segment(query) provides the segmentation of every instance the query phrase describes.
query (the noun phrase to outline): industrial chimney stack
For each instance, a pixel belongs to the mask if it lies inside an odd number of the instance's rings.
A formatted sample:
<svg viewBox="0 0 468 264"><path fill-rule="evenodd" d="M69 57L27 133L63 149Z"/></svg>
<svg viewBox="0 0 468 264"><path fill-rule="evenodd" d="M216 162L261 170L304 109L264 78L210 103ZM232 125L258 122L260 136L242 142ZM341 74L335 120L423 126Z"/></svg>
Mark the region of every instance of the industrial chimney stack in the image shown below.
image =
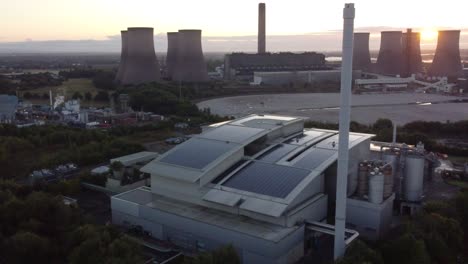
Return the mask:
<svg viewBox="0 0 468 264"><path fill-rule="evenodd" d="M429 70L429 74L433 76L457 77L460 76L463 71L461 60L459 45L460 35L460 30L447 30L445 31L439 31L438 37L438 41L436 50L434 58L431 66Z"/></svg>
<svg viewBox="0 0 468 264"><path fill-rule="evenodd" d="M385 31L381 33L381 38L380 49L377 61L376 72L380 74L395 75L401 74L404 68L404 62L402 42L402 31Z"/></svg>
<svg viewBox="0 0 468 264"><path fill-rule="evenodd" d="M259 3L258 10L258 53L261 54L266 52L266 8L265 3Z"/></svg>
<svg viewBox="0 0 468 264"><path fill-rule="evenodd" d="M166 77L167 77L172 80L173 78L174 73L176 70L177 65L178 45L178 32L168 32L167 35L168 42L168 46L166 60Z"/></svg>
<svg viewBox="0 0 468 264"><path fill-rule="evenodd" d="M128 46L127 37L127 32L128 31L124 30L122 31L121 32L121 53L120 62L117 74L116 75L115 82L119 83L120 82L121 82L123 75L125 71L126 62L127 58L127 50Z"/></svg>
<svg viewBox="0 0 468 264"><path fill-rule="evenodd" d="M369 39L370 33L354 33L354 38L353 61L353 68L354 70L358 70L369 71L371 67L371 59L369 47Z"/></svg>
<svg viewBox="0 0 468 264"><path fill-rule="evenodd" d="M123 84L137 84L158 81L160 80L160 67L156 56L154 47L153 28L134 27L136 28L128 28L127 37L127 55L124 74L123 74L121 82Z"/></svg>
<svg viewBox="0 0 468 264"><path fill-rule="evenodd" d="M202 49L201 38L202 30L179 30L177 37L177 62L173 74L173 80L184 82L203 82L208 81L208 76L207 69Z"/></svg>

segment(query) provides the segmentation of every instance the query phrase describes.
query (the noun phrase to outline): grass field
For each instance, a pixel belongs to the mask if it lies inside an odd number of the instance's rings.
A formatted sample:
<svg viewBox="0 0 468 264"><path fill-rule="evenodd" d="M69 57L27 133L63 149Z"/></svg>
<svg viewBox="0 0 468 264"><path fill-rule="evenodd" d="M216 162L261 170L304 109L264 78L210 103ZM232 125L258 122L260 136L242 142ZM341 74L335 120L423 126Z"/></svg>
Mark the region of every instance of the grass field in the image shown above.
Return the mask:
<svg viewBox="0 0 468 264"><path fill-rule="evenodd" d="M44 93L48 94L51 89L54 97L58 94L65 95L65 99L67 100L71 99L74 93L77 92L81 93L83 97L87 92L91 93L93 97L100 91L105 91L107 90L97 89L93 84L91 79L79 78L81 79L70 79L66 81L60 86L46 87L36 89L24 90L23 93L28 92L32 93L36 93L42 96ZM93 106L100 107L109 105L109 102L100 102L81 100L82 106ZM31 99L27 100L35 104L39 104L48 103L48 100L42 99Z"/></svg>

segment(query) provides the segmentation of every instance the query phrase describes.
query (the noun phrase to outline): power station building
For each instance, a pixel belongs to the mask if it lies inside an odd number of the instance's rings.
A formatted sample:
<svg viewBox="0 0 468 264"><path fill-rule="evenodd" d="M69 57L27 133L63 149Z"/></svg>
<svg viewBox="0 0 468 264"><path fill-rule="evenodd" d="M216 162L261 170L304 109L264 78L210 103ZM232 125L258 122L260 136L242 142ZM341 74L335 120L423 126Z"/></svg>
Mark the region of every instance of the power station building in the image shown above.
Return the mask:
<svg viewBox="0 0 468 264"><path fill-rule="evenodd" d="M370 71L371 69L371 59L369 45L369 41L370 33L366 33L362 32L364 33L354 33L353 65L353 69L356 70Z"/></svg>
<svg viewBox="0 0 468 264"><path fill-rule="evenodd" d="M323 70L330 69L326 66L325 55L320 53L312 52L298 53L283 52L279 53L263 53L259 54L237 53L229 54L225 56L224 67L224 78L228 80L235 79L253 79L254 72L268 72L291 71L300 71Z"/></svg>
<svg viewBox="0 0 468 264"><path fill-rule="evenodd" d="M463 67L461 61L460 51L459 47L460 35L460 30L446 30L444 31L439 31L438 35L438 39L437 46L434 58L431 66L429 70L429 75L443 77L441 76L450 77L458 77L462 76L463 72Z"/></svg>
<svg viewBox="0 0 468 264"><path fill-rule="evenodd" d="M197 253L215 249L223 245L233 244L243 263L294 263L302 257L307 246L313 240L320 239L334 234L334 227L325 223L331 213L336 195L336 170L339 136L337 131L318 129L304 129L303 118L265 115L251 115L242 118L214 125L208 130L177 146L144 166L141 171L151 174L151 188L143 187L113 196L111 202L113 223L130 227L137 225L157 239L165 240L191 253ZM370 238L378 238L389 229L394 198L392 175L386 162L369 167L368 173L362 174L362 161L371 159L370 134L351 133L349 138L348 215L348 224L353 229L360 230ZM347 242L359 235L354 230L347 230Z"/></svg>
<svg viewBox="0 0 468 264"><path fill-rule="evenodd" d="M160 66L155 53L154 45L153 28L133 27L121 32L122 38L122 47L121 60L116 78L116 81L124 85L132 85L158 81L160 80Z"/></svg>
<svg viewBox="0 0 468 264"><path fill-rule="evenodd" d="M382 31L381 34L381 39L380 48L377 60L376 68L376 72L381 74L390 75L398 75L402 72L404 65L405 60L404 59L402 40L402 31Z"/></svg>

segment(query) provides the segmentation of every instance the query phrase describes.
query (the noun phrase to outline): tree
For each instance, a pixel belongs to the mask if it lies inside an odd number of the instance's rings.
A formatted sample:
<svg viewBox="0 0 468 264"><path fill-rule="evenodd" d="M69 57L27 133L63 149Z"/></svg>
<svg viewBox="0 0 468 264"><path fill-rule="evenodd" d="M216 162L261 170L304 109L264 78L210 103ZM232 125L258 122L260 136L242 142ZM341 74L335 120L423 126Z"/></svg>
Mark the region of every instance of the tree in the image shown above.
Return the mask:
<svg viewBox="0 0 468 264"><path fill-rule="evenodd" d="M240 259L235 249L231 244L226 246L222 247L215 250L214 251L201 254L193 258L184 258L184 264L240 264Z"/></svg>
<svg viewBox="0 0 468 264"><path fill-rule="evenodd" d="M32 233L28 232L19 232L6 241L6 247L5 252L8 254L3 254L8 263L16 264L15 263L21 264L24 263L50 263L50 258L53 254L53 248L48 239L44 238Z"/></svg>
<svg viewBox="0 0 468 264"><path fill-rule="evenodd" d="M417 239L411 234L407 233L399 237L398 239L390 241L383 247L382 252L383 257L386 264L412 264L416 263L421 264L430 264L430 259L423 240Z"/></svg>
<svg viewBox="0 0 468 264"><path fill-rule="evenodd" d="M107 92L101 91L99 91L94 98L95 101L107 101L109 100L109 96Z"/></svg>
<svg viewBox="0 0 468 264"><path fill-rule="evenodd" d="M92 94L90 92L86 92L85 95L85 100L89 101L92 100Z"/></svg>
<svg viewBox="0 0 468 264"><path fill-rule="evenodd" d="M72 99L76 100L79 99L83 99L83 95L79 92L77 91L73 94Z"/></svg>
<svg viewBox="0 0 468 264"><path fill-rule="evenodd" d="M382 257L378 252L368 247L366 243L360 240L357 240L347 249L344 258L340 260L337 264L384 264Z"/></svg>

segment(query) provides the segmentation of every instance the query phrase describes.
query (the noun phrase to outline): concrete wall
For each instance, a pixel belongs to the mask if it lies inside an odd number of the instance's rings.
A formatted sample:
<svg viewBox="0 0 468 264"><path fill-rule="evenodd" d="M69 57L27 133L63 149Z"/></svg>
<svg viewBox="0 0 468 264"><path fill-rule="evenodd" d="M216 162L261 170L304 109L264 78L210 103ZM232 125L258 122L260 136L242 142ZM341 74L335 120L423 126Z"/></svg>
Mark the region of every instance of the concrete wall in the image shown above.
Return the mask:
<svg viewBox="0 0 468 264"><path fill-rule="evenodd" d="M211 250L223 245L232 244L236 249L241 249L243 263L292 263L297 260L302 254L300 248L303 247L304 226L300 226L291 234L287 236L277 243L242 233L179 216L145 206L139 206L136 216L133 204L117 199L112 199L111 203L113 211L112 214L114 224L121 225L125 222L132 225L141 225L145 231L150 231L153 236L159 239L169 239L173 242L182 244L189 249L197 249L197 244L205 244L205 250ZM130 205L132 209L126 208Z"/></svg>

